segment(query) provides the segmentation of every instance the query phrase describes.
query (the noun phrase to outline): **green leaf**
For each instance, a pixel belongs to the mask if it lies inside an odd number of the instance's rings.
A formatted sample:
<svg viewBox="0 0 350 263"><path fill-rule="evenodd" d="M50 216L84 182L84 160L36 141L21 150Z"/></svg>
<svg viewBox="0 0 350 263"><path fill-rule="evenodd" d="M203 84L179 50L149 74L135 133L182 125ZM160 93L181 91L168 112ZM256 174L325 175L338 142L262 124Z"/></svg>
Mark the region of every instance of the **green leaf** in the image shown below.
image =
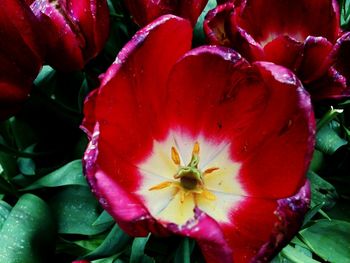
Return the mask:
<svg viewBox="0 0 350 263"><path fill-rule="evenodd" d="M13 263L45 263L50 261L54 254L55 236L53 220L49 208L45 202L36 196L30 194L26 194L21 197L11 211L0 232L0 262Z"/></svg>
<svg viewBox="0 0 350 263"><path fill-rule="evenodd" d="M27 175L30 176L35 175L36 166L32 158L19 157L17 160L18 167L20 171L23 175ZM35 149L35 144L33 144L25 149L24 152L29 153L33 153L34 147Z"/></svg>
<svg viewBox="0 0 350 263"><path fill-rule="evenodd" d="M55 216L58 226L58 232L62 234L72 234L93 235L101 233L107 229L104 225L94 226L93 224L99 216L101 209L97 201L88 187L80 186L66 186L59 191L50 201L50 205Z"/></svg>
<svg viewBox="0 0 350 263"><path fill-rule="evenodd" d="M309 210L306 214L304 218L303 225L305 225L321 210L324 204L322 203L320 203L316 205Z"/></svg>
<svg viewBox="0 0 350 263"><path fill-rule="evenodd" d="M123 252L129 243L131 242L132 238L122 231L116 223L115 225L107 236L105 240L103 242L97 249L90 253L85 256L84 257L84 258L89 260L96 259L104 257L109 257L109 256Z"/></svg>
<svg viewBox="0 0 350 263"><path fill-rule="evenodd" d="M26 190L24 191L48 187L57 187L61 186L74 185L87 186L86 181L82 173L82 165L81 160L75 160L56 170L50 173L36 181L27 187L22 190Z"/></svg>
<svg viewBox="0 0 350 263"><path fill-rule="evenodd" d="M195 244L193 240L191 240L188 238L184 238L181 242L176 252L174 260L174 263L190 263L191 261L191 254L193 250Z"/></svg>
<svg viewBox="0 0 350 263"><path fill-rule="evenodd" d="M318 172L322 167L324 163L323 164L324 158L324 154L322 152L315 149L313 155L312 161L311 162L310 167L309 169L315 172Z"/></svg>
<svg viewBox="0 0 350 263"><path fill-rule="evenodd" d="M340 137L335 130L331 128L330 124L323 126L318 132L316 136L316 148L326 154L331 155L341 147L347 144L347 141Z"/></svg>
<svg viewBox="0 0 350 263"><path fill-rule="evenodd" d="M195 46L198 46L205 43L205 37L203 29L203 24L205 17L209 11L217 6L217 1L215 0L209 0L207 4L202 13L198 19L196 24L194 28L194 39L193 41Z"/></svg>
<svg viewBox="0 0 350 263"><path fill-rule="evenodd" d="M311 187L312 205L315 206L321 205L326 208L330 208L335 205L336 200L338 197L336 190L332 185L312 171L308 171L308 177L311 183Z"/></svg>
<svg viewBox="0 0 350 263"><path fill-rule="evenodd" d="M289 245L287 245L281 252L281 254L291 262L296 263L319 263L319 261L317 261L306 255L302 252L301 252L297 249Z"/></svg>
<svg viewBox="0 0 350 263"><path fill-rule="evenodd" d="M1 229L4 223L8 217L12 208L10 205L5 202L1 200L0 201L0 229Z"/></svg>
<svg viewBox="0 0 350 263"><path fill-rule="evenodd" d="M47 65L45 65L40 72L34 82L35 85L38 86L44 86L49 85L53 78L55 74L55 70L49 66Z"/></svg>
<svg viewBox="0 0 350 263"><path fill-rule="evenodd" d="M108 224L112 224L114 223L114 219L113 218L108 212L104 210L96 220L93 224L94 226Z"/></svg>
<svg viewBox="0 0 350 263"><path fill-rule="evenodd" d="M350 263L350 240L349 236L350 230L350 224L349 222L334 220L330 221L326 220L320 220L308 228L301 231L300 234L304 241L313 252L326 261L334 263Z"/></svg>
<svg viewBox="0 0 350 263"><path fill-rule="evenodd" d="M148 256L144 254L145 247L149 239L150 235L146 236L148 237L138 237L134 238L134 240L132 244L130 259L130 263L142 263L144 258Z"/></svg>
<svg viewBox="0 0 350 263"><path fill-rule="evenodd" d="M328 124L341 113L343 112L343 109L334 109L332 106L329 111L319 120L317 122L317 126L316 124L317 131L318 131L326 125Z"/></svg>

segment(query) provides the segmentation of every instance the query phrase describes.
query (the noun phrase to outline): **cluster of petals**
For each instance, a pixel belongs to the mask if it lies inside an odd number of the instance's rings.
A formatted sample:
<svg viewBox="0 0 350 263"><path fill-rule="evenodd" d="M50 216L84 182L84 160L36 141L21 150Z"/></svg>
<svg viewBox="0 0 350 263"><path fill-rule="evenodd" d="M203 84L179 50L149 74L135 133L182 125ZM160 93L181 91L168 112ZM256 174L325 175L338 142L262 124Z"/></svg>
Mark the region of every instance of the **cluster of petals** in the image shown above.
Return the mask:
<svg viewBox="0 0 350 263"><path fill-rule="evenodd" d="M108 37L109 31L109 12L106 0L59 0L55 1L47 0L28 0L31 8L41 25L41 37L45 39L45 43L47 48L46 58L46 62L55 68L64 71L69 71L82 69L88 61L96 56L102 49Z"/></svg>
<svg viewBox="0 0 350 263"><path fill-rule="evenodd" d="M311 95L313 101L328 99L342 99L350 97L350 76L349 71L350 59L349 52L350 32L342 32L339 25L339 7L336 0L302 0L290 1L268 0L237 0L235 1L221 1L222 5L209 12L205 20L204 27L207 38L211 44L216 44L231 47L236 50L251 62L261 60L273 62L291 69L298 77Z"/></svg>
<svg viewBox="0 0 350 263"><path fill-rule="evenodd" d="M5 119L19 111L21 105L28 97L34 80L42 67L43 63L47 63L59 70L68 71L82 69L88 61L97 55L102 49L107 39L109 30L109 12L106 0L59 0L55 1L47 0L3 0L0 12L0 36L1 40L0 49L0 60L1 64L0 75L0 120Z"/></svg>
<svg viewBox="0 0 350 263"><path fill-rule="evenodd" d="M93 191L103 206L116 220L122 229L132 236L145 236L150 232L159 236L177 234L191 237L197 241L207 262L267 262L289 241L299 228L310 201L310 188L305 176L312 154L314 142L314 120L310 97L292 71L270 62L248 62L232 49L218 46L202 46L191 50L192 27L190 21L171 15L166 15L157 19L139 31L121 51L115 61L102 77L100 86L87 97L84 109L85 116L82 127L91 140L84 156L84 172Z"/></svg>
<svg viewBox="0 0 350 263"><path fill-rule="evenodd" d="M41 68L44 58L43 47L39 39L38 24L35 17L28 6L21 0L2 0L0 11L0 69L0 120L4 119L18 111L21 103L27 99L33 81Z"/></svg>
<svg viewBox="0 0 350 263"><path fill-rule="evenodd" d="M144 26L162 15L169 14L173 14L187 19L191 21L192 25L195 24L199 16L207 4L208 0L160 0L156 1L152 0L136 0L132 1L126 0L124 2L133 18L136 23L141 26Z"/></svg>

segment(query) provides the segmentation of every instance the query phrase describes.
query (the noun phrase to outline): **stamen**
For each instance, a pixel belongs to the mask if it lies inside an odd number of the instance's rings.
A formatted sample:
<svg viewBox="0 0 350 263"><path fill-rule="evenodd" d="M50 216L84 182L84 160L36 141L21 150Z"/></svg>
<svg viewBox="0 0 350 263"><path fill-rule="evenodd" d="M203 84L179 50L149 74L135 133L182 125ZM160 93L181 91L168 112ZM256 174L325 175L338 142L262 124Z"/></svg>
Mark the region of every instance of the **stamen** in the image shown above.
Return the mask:
<svg viewBox="0 0 350 263"><path fill-rule="evenodd" d="M198 155L200 150L200 147L198 142L195 142L192 153L192 155Z"/></svg>
<svg viewBox="0 0 350 263"><path fill-rule="evenodd" d="M211 167L213 168L209 168L204 171L203 175L206 175L211 173L217 170L219 170L219 168L217 167Z"/></svg>
<svg viewBox="0 0 350 263"><path fill-rule="evenodd" d="M207 190L204 190L203 193L204 197L209 200L216 200L216 196L211 192Z"/></svg>
<svg viewBox="0 0 350 263"><path fill-rule="evenodd" d="M176 165L180 165L180 157L175 147L172 147L171 150L171 157L173 161Z"/></svg>
<svg viewBox="0 0 350 263"><path fill-rule="evenodd" d="M180 191L180 202L183 203L184 203L186 195L185 191Z"/></svg>
<svg viewBox="0 0 350 263"><path fill-rule="evenodd" d="M167 181L163 182L150 188L149 187L149 191L158 190L160 190L168 187L174 184L173 182L172 182Z"/></svg>

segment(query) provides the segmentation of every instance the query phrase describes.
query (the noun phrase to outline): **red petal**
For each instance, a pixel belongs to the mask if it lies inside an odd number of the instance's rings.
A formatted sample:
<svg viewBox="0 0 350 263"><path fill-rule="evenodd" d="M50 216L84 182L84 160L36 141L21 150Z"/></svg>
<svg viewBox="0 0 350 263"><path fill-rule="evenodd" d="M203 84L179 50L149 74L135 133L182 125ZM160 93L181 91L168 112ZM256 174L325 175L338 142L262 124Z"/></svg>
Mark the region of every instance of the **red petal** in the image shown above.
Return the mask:
<svg viewBox="0 0 350 263"><path fill-rule="evenodd" d="M149 0L138 0L136 1L124 1L135 21L135 22L141 26L143 26L149 23L162 15L169 14L174 14L179 16L190 20L194 26L198 18L206 5L208 0L195 0L191 1L183 0L178 1L170 0L151 1Z"/></svg>
<svg viewBox="0 0 350 263"><path fill-rule="evenodd" d="M311 36L306 39L304 46L304 51L301 63L298 70L298 76L303 82L308 83L319 78L326 73L329 68L333 63L333 59L331 57L331 53L333 46L328 40L322 37L313 37Z"/></svg>
<svg viewBox="0 0 350 263"><path fill-rule="evenodd" d="M338 39L336 44L334 48L336 55L336 61L335 66L337 70L347 78L347 85L350 90L350 32L346 32L342 37Z"/></svg>
<svg viewBox="0 0 350 263"><path fill-rule="evenodd" d="M302 54L303 48L303 44L290 37L285 35L281 35L276 38L265 45L264 49L265 55L265 59L276 64L284 66L294 71L296 68Z"/></svg>
<svg viewBox="0 0 350 263"><path fill-rule="evenodd" d="M0 119L4 119L13 114L20 108L20 104L27 98L33 81L41 68L43 60L43 51L39 36L38 24L35 17L28 6L22 0L3 0L0 12L0 39L4 40L0 42L0 100L1 104L0 111Z"/></svg>
<svg viewBox="0 0 350 263"><path fill-rule="evenodd" d="M98 195L108 200L105 208L127 225L122 227L129 233L134 233L129 225L130 218L126 219L121 206L131 203L135 210L129 211L131 218L145 217L143 210L138 208L142 206L133 196L128 194L137 188L140 178L136 164L149 154L155 134L163 132L156 119L156 113L163 110L163 101L159 99L164 95L167 78L170 70L178 58L190 48L192 30L190 24L182 19L169 15L159 18L147 27L138 32L119 54L115 62L104 75L101 88L87 99L83 127L92 134L92 126L99 126L99 146L98 155L102 157L89 162L90 154L94 147L92 145L85 155L86 162L85 166L90 183ZM120 202L110 198L112 190L117 194L122 192L126 199ZM150 219L146 217L145 225L141 227L140 233L145 233L146 229L150 230L154 223L149 223ZM102 179L96 180L96 171L88 167L95 166L101 171L98 176ZM112 186L106 181L111 181ZM163 45L166 39L167 44Z"/></svg>
<svg viewBox="0 0 350 263"><path fill-rule="evenodd" d="M230 26L229 19L234 9L234 5L230 3L226 4L223 4L208 12L205 18L203 25L203 29L205 33L207 39L210 44L219 45L230 47L232 44L229 36L231 31Z"/></svg>
<svg viewBox="0 0 350 263"><path fill-rule="evenodd" d="M85 60L87 61L96 56L102 49L108 37L109 29L109 12L106 0L78 0L68 0L67 4L70 14L73 18L79 25L79 27L83 34L86 42L86 46L83 51Z"/></svg>
<svg viewBox="0 0 350 263"><path fill-rule="evenodd" d="M265 43L279 35L287 35L297 40L302 41L308 36L323 36L331 42L335 41L339 33L339 26L337 4L336 0L302 0L283 2L276 0L246 0L243 4L241 12L235 12L237 25L249 33L258 42Z"/></svg>
<svg viewBox="0 0 350 263"><path fill-rule="evenodd" d="M294 196L276 201L274 200L247 198L238 209L232 212L231 224L221 224L221 228L229 245L233 252L233 262L241 263L250 262L269 262L272 258L296 233L300 227L304 216L308 208L310 201L310 188L308 182Z"/></svg>
<svg viewBox="0 0 350 263"><path fill-rule="evenodd" d="M248 69L248 65L238 54L231 50L206 47L201 47L190 52L181 60L177 63L170 77L167 107L168 112L164 119L170 121L171 129L181 129L195 137L201 134L214 141L231 141L231 151L234 161L242 162L240 177L241 182L249 195L279 198L293 195L303 182L311 157L313 149L314 125L312 110L309 98L301 84L290 71L282 67L267 63L257 63L253 69ZM282 105L280 101L289 101Z"/></svg>
<svg viewBox="0 0 350 263"><path fill-rule="evenodd" d="M84 60L82 50L85 46L85 41L79 29L71 19L69 15L60 1L56 4L48 0L37 0L31 4L31 9L40 21L42 28L42 32L46 39L46 43L48 47L47 56L47 60L49 64L58 69L64 71L69 71L83 68L84 64Z"/></svg>
<svg viewBox="0 0 350 263"><path fill-rule="evenodd" d="M326 74L317 80L312 82L307 85L308 92L309 92L313 100L317 101L329 99L341 99L350 98L350 88L347 84L347 79L341 74L333 67L331 67Z"/></svg>
<svg viewBox="0 0 350 263"><path fill-rule="evenodd" d="M217 7L209 12L204 22L204 26L203 27L207 38L210 44L229 46L232 46L235 50L244 55L245 58L249 61L253 61L263 59L264 55L263 50L259 43L257 43L249 33L242 28L238 26L236 21L235 14L238 9L232 3L228 3Z"/></svg>

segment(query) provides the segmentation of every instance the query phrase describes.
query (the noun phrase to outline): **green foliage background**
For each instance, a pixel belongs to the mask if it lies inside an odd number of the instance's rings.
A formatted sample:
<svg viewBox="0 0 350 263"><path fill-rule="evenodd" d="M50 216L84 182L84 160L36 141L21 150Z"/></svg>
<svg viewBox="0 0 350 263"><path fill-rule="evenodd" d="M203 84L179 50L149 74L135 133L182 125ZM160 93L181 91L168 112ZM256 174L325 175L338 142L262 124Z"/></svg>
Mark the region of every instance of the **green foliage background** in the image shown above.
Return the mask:
<svg viewBox="0 0 350 263"><path fill-rule="evenodd" d="M158 238L151 235L144 238L133 238L122 232L107 212L103 211L91 193L82 174L81 158L87 144L86 137L79 128L82 118L82 107L85 96L98 85L98 75L106 70L122 47L132 36L138 28L130 19L120 0L110 0L109 4L112 23L111 34L103 52L86 66L83 71L68 73L58 72L45 65L37 79L30 98L20 113L6 121L0 123L0 262L15 263L67 262L79 259L87 259L95 263L129 262L133 263L146 262L205 262L198 247L192 239L178 237ZM317 120L317 140L315 153L308 176L312 184L312 207L305 219L303 227L295 238L281 252L272 262L285 262L311 263L320 262L350 263L350 100L337 104L327 103L315 106ZM341 24L344 29L350 29L350 0L340 0L341 12ZM209 1L208 5L196 25L194 45L202 44L204 40L201 26L204 16L208 10L215 6L216 1Z"/></svg>

